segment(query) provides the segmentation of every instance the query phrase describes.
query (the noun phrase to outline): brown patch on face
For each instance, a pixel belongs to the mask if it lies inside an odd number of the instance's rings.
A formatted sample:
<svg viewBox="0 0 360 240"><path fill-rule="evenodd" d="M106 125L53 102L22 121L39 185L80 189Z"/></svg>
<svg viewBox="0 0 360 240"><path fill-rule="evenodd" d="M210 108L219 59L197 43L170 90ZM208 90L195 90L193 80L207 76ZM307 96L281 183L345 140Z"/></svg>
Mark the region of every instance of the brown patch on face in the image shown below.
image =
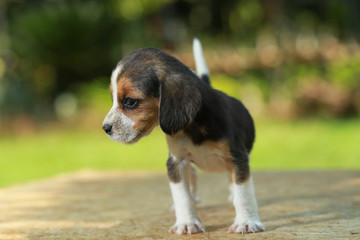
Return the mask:
<svg viewBox="0 0 360 240"><path fill-rule="evenodd" d="M120 78L118 82L118 101L120 110L127 116L135 123L133 129L141 134L141 136L148 134L158 123L159 98L149 97L139 90L133 87L133 83L132 83L131 79L126 77L127 78ZM122 102L126 97L130 97L139 101L138 106L134 109L130 110L126 110L121 106L123 106Z"/></svg>
<svg viewBox="0 0 360 240"><path fill-rule="evenodd" d="M147 97L142 100L137 108L133 110L129 116L135 123L133 129L144 134L146 134L154 127L158 124L158 116L159 102L159 98L153 98Z"/></svg>
<svg viewBox="0 0 360 240"><path fill-rule="evenodd" d="M117 91L117 95L119 106L122 106L122 102L125 97L130 97L134 99L142 99L145 97L143 93L135 88L134 87L132 82L130 78L125 77L119 79L117 84L118 88Z"/></svg>

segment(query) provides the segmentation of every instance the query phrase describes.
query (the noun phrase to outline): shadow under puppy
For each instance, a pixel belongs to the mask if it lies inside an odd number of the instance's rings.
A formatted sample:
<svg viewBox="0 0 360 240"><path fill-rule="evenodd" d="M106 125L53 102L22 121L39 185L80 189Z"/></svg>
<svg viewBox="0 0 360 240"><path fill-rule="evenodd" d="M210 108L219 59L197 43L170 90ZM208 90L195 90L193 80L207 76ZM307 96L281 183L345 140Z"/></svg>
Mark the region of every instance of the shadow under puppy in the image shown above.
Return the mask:
<svg viewBox="0 0 360 240"><path fill-rule="evenodd" d="M192 164L206 171L227 171L231 177L232 200L236 211L234 223L228 230L232 233L243 233L263 231L265 228L259 219L257 205L249 165L249 155L252 148L255 136L255 131L253 121L249 113L240 101L212 88L209 83L209 76L199 40L194 39L194 51L197 75L189 68L173 57L157 49L151 48L143 48L131 53L120 61L111 76L110 91L112 95L113 105L103 123L103 128L112 140L130 144L149 134L155 126L159 125L166 135L169 151L167 166L176 217L175 225L170 228L170 232L180 234L189 234L205 232L205 228L200 221L195 208L195 195L196 177Z"/></svg>

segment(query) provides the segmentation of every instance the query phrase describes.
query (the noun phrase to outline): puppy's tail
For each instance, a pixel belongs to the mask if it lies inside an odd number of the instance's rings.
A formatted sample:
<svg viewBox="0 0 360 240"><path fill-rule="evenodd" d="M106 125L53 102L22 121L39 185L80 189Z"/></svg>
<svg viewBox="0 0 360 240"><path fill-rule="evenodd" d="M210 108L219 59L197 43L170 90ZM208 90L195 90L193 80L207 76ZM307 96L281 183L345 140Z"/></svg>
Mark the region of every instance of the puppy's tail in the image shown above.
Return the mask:
<svg viewBox="0 0 360 240"><path fill-rule="evenodd" d="M193 43L193 52L195 61L196 71L198 77L207 83L210 84L210 78L209 71L207 67L205 59L202 51L202 47L200 41L196 38L194 38Z"/></svg>

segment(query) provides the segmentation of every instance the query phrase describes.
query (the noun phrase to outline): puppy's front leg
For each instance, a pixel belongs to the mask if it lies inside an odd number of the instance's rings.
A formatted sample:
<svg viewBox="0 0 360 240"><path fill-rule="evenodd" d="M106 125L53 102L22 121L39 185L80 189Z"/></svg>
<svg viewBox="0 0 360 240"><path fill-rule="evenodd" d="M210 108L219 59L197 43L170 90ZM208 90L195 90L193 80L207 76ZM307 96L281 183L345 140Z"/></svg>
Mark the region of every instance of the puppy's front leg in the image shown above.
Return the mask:
<svg viewBox="0 0 360 240"><path fill-rule="evenodd" d="M205 232L205 228L201 223L197 215L195 207L195 203L190 191L189 186L189 182L191 167L189 162L185 159L179 159L173 156L170 156L167 162L168 174L170 182L170 186L173 199L176 217L175 225L170 228L170 233L183 234L192 234L196 233Z"/></svg>

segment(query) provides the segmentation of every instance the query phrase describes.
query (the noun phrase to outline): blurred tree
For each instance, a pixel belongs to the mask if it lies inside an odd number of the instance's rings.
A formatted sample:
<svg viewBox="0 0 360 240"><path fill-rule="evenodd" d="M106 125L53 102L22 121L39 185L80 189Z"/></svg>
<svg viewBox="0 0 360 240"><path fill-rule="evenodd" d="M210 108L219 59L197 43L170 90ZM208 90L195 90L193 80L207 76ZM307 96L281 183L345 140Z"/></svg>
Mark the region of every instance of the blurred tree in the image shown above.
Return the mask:
<svg viewBox="0 0 360 240"><path fill-rule="evenodd" d="M320 1L297 0L290 1L250 0L64 0L20 0L16 1L4 0L0 5L5 14L0 16L0 21L8 23L0 25L0 73L3 67L2 79L0 83L0 112L5 112L5 107L12 111L24 111L33 112L37 109L52 108L54 99L61 93L67 91L76 91L81 84L92 81L97 78L109 75L116 62L124 55L135 49L146 46L162 47L173 50L190 42L194 35L222 49L222 53L214 57L213 61L223 65L215 70L229 72L237 77L244 69L261 81L268 91L286 86L296 87L304 68L308 70L314 68L311 64L316 63L316 77L325 79L356 88L359 72L351 63L352 59L342 60L338 64L330 63L345 56L350 56L357 48L360 36L360 2L356 0L342 1L338 0ZM229 43L233 48L226 49L222 47ZM346 46L341 42L356 42Z"/></svg>
<svg viewBox="0 0 360 240"><path fill-rule="evenodd" d="M25 80L29 88L39 97L52 98L59 92L73 89L79 82L90 81L95 77L111 71L111 67L114 63L113 55L121 55L120 48L115 47L121 43L121 21L114 21L109 16L106 2L101 3L94 1L81 2L77 1L62 1L43 4L36 4L12 11L9 15L9 34L11 42L11 48L15 55L18 64L14 71Z"/></svg>

